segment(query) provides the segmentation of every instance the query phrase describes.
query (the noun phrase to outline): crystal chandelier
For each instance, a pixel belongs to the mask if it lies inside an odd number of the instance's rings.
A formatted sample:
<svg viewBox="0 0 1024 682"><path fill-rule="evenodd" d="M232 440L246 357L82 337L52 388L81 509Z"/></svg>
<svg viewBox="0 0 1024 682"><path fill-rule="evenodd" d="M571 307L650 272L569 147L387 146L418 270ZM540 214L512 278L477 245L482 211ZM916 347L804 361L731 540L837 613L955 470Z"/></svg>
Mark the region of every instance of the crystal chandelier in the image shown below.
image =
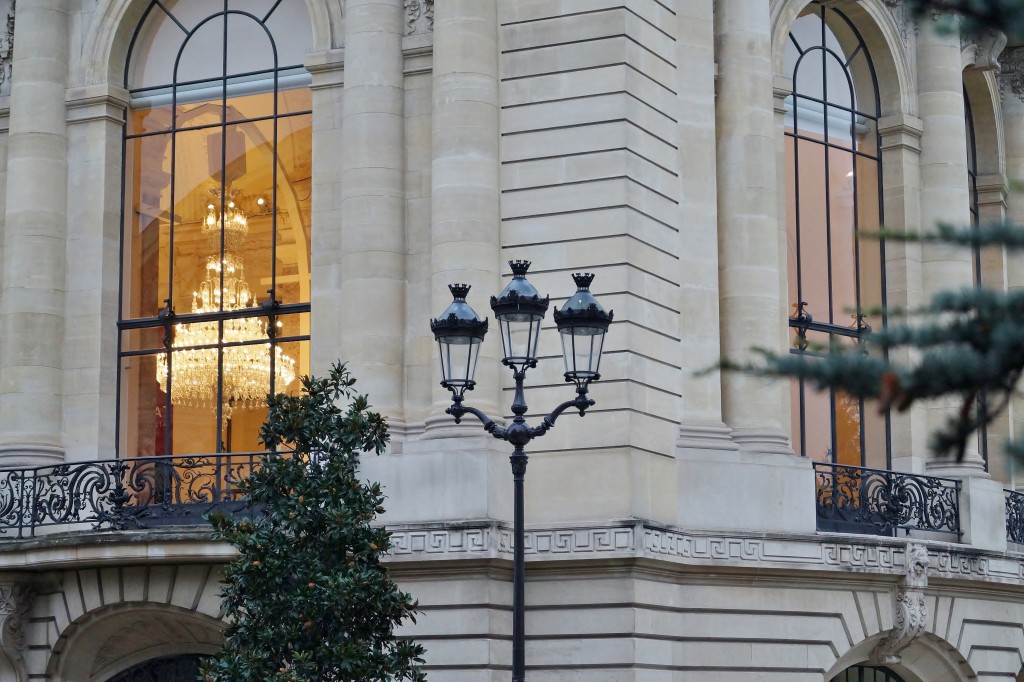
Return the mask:
<svg viewBox="0 0 1024 682"><path fill-rule="evenodd" d="M243 317L208 322L178 323L174 327L172 366L169 373L166 355L158 356L157 377L161 390L167 391L167 378L170 373L173 381L172 404L216 409L219 376L223 383L223 413L229 420L233 409L261 407L270 389L270 376L274 374L276 390L283 389L295 379L295 361L278 346L269 344L265 319L258 317ZM211 191L215 199L207 206L207 215L202 225L211 255L206 257L205 276L197 290L193 292L192 313L201 314L233 311L257 306L245 277L242 251L248 232L247 216L235 202L235 192L223 196L219 189ZM218 348L223 344L223 372L218 368ZM224 257L219 257L223 233ZM219 339L218 329L223 324L223 338ZM271 352L274 362L271 370Z"/></svg>

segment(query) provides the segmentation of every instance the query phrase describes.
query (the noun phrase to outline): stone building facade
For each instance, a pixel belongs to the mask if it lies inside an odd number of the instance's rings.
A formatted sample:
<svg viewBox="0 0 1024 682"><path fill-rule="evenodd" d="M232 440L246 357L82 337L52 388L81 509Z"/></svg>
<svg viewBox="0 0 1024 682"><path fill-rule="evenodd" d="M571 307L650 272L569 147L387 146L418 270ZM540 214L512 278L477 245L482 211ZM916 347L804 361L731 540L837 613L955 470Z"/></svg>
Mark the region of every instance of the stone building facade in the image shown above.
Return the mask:
<svg viewBox="0 0 1024 682"><path fill-rule="evenodd" d="M999 35L958 35L948 16L916 21L894 0L21 0L0 10L0 681L185 680L195 657L216 650L222 633L217 576L231 549L210 539L199 515L212 504L235 505L231 484L254 464L262 391L296 391L295 377L344 358L393 427L390 451L363 468L387 487L393 573L420 602L424 614L404 631L426 645L428 677L438 682L504 680L511 669L511 480L505 448L477 426L449 419L428 320L449 304L448 283L471 283L470 303L481 313L509 276L504 260L529 259L531 281L560 304L575 270L596 273L594 291L614 313L593 408L583 420L566 415L532 450L527 480L527 661L530 680L877 680L915 682L1024 679L1024 528L1018 474L999 446L1022 425L1019 405L987 429L960 464L928 458L927 434L951 409L942 403L886 416L845 396L733 374L701 373L722 355L742 361L755 347L813 353L814 341L853 343L884 322L874 305L913 306L948 286L1024 287L1024 260L1010 254L868 241L858 231L1024 218L1024 195L1009 188L1024 177L1024 50ZM567 396L554 329L545 329L526 393L534 421ZM496 337L485 341L471 403L496 417L507 413L512 391Z"/></svg>

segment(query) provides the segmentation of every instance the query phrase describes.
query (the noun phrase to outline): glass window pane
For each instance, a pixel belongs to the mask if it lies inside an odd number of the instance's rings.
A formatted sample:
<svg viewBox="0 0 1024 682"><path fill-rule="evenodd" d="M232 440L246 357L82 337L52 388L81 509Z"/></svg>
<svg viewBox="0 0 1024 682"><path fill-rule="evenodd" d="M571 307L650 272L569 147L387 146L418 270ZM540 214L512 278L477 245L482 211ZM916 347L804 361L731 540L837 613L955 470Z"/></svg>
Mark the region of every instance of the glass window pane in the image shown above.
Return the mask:
<svg viewBox="0 0 1024 682"><path fill-rule="evenodd" d="M176 137L175 150L174 185L173 263L172 304L178 314L201 311L204 292L214 309L220 308L214 294L219 288L220 237L217 226L205 227L210 205L215 206L215 215L219 215L221 206L220 160L224 143L219 128L178 133ZM211 292L206 290L211 278L215 283Z"/></svg>
<svg viewBox="0 0 1024 682"><path fill-rule="evenodd" d="M125 330L121 332L121 351L124 353L130 353L144 351L160 351L164 349L164 326L156 326L146 328Z"/></svg>
<svg viewBox="0 0 1024 682"><path fill-rule="evenodd" d="M251 17L242 14L230 13L228 17L227 76L275 69L280 65L275 62L275 52L274 45L268 32L260 22Z"/></svg>
<svg viewBox="0 0 1024 682"><path fill-rule="evenodd" d="M854 105L850 80L848 80L844 63L845 55L840 62L841 49L830 31L826 31L826 39L830 49L824 61L825 67L825 79L827 91L827 102L851 109Z"/></svg>
<svg viewBox="0 0 1024 682"><path fill-rule="evenodd" d="M170 263L167 247L169 234L168 223L170 195L170 135L156 135L127 141L125 148L125 225L124 266L122 288L122 315L126 318L151 317L156 315L163 306L168 294L168 270Z"/></svg>
<svg viewBox="0 0 1024 682"><path fill-rule="evenodd" d="M224 74L224 39L225 23L223 14L207 20L194 29L181 49L176 68L174 82L179 83L222 78Z"/></svg>
<svg viewBox="0 0 1024 682"><path fill-rule="evenodd" d="M274 37L278 52L278 60L279 68L302 65L305 55L314 49L312 26L304 0L283 0L265 23Z"/></svg>
<svg viewBox="0 0 1024 682"><path fill-rule="evenodd" d="M123 457L141 457L166 455L165 440L167 424L166 395L159 385L157 372L158 354L122 358L120 365L121 386L120 403L120 452Z"/></svg>
<svg viewBox="0 0 1024 682"><path fill-rule="evenodd" d="M173 80L173 67L178 50L186 35L182 29L169 19L160 6L154 4L151 8L137 32L126 83L129 88L142 88L170 84Z"/></svg>
<svg viewBox="0 0 1024 682"><path fill-rule="evenodd" d="M855 208L853 154L835 149L829 149L829 220L828 224L830 247L833 318L832 322L841 326L853 326L856 321L858 297L857 286L857 241L855 237Z"/></svg>
<svg viewBox="0 0 1024 682"><path fill-rule="evenodd" d="M801 267L802 297L808 304L807 309L818 322L830 322L827 228L828 210L825 191L826 175L824 146L813 141L799 140L797 144L797 180L799 191L799 217L797 227L800 240L798 254Z"/></svg>
<svg viewBox="0 0 1024 682"><path fill-rule="evenodd" d="M312 117L307 115L279 119L278 134L276 268L276 293L279 301L287 303L308 302L310 298L312 191Z"/></svg>
<svg viewBox="0 0 1024 682"><path fill-rule="evenodd" d="M170 129L172 125L171 108L167 105L151 105L145 102L135 103L137 98L133 98L133 105L128 116L126 132L129 135L154 132L166 131Z"/></svg>

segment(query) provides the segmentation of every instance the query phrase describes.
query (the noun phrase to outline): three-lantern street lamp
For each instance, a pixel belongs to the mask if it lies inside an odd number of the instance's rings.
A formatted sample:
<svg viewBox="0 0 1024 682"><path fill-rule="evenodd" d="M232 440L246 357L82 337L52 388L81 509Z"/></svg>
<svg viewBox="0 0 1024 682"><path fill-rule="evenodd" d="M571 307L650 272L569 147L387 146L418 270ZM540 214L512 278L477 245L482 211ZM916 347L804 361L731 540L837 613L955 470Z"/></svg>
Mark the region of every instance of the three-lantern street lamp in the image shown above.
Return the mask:
<svg viewBox="0 0 1024 682"><path fill-rule="evenodd" d="M443 386L452 393L453 403L446 411L458 424L467 412L477 417L487 432L513 445L514 451L510 458L514 480L513 645L512 681L525 681L524 585L525 581L523 483L528 459L524 447L535 438L545 434L566 409L577 409L581 417L596 402L587 396L590 383L600 379L599 366L605 336L613 317L612 311L606 311L588 289L595 276L589 273L572 274L578 290L552 315L561 337L566 381L576 384L576 397L559 405L536 426L528 425L524 416L528 409L523 390L526 371L537 366L539 334L549 303L526 278L530 261L509 261L514 277L498 296L492 296L490 302L499 325L504 355L502 362L512 370L516 388L511 410L514 416L507 426L501 427L480 410L464 404L465 391L475 388L474 377L480 348L488 328L487 319L481 320L465 300L471 286L464 284L448 285L454 300L438 318L431 321L431 329L439 345Z"/></svg>

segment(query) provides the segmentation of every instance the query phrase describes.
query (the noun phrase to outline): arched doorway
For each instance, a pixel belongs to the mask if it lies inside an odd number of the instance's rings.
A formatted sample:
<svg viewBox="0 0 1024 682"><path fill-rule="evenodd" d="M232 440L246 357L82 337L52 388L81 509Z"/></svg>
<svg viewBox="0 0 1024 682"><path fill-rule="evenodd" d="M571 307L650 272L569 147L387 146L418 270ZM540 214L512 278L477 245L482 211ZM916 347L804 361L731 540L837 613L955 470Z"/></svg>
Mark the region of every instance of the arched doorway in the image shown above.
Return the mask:
<svg viewBox="0 0 1024 682"><path fill-rule="evenodd" d="M183 655L153 659L136 665L109 678L106 682L194 682L198 675L201 656L196 654Z"/></svg>
<svg viewBox="0 0 1024 682"><path fill-rule="evenodd" d="M883 666L874 666L856 665L848 668L839 674L832 678L831 682L904 682L903 678Z"/></svg>

